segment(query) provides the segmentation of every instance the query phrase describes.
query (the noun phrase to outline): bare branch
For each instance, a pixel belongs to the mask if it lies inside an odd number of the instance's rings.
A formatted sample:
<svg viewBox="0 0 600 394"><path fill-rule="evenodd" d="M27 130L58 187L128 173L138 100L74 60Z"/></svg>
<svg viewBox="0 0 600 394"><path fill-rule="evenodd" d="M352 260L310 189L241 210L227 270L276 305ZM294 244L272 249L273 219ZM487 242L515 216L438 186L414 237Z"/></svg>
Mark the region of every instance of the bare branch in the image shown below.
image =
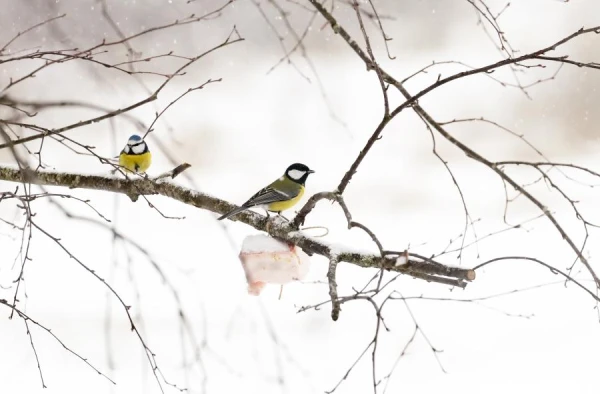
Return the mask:
<svg viewBox="0 0 600 394"><path fill-rule="evenodd" d="M61 19L66 16L66 14L62 14L55 17L50 18L44 21L34 25L27 29L21 32L19 32L1 48L0 49L0 55L2 55L5 50L16 40L20 37L33 30L44 25L52 22L56 20Z"/></svg>
<svg viewBox="0 0 600 394"><path fill-rule="evenodd" d="M12 310L11 313L15 313L25 321L29 321L40 328L45 331L50 335L66 350L70 353L77 357L91 368L97 373L113 384L117 384L107 376L92 365L88 360L77 353L70 348L61 340L49 329L33 319L23 312L3 299L0 299L0 305L10 308Z"/></svg>
<svg viewBox="0 0 600 394"><path fill-rule="evenodd" d="M329 263L329 268L327 274L328 281L329 285L329 294L331 299L332 305L331 317L333 321L337 321L341 310L337 292L336 271L337 265L339 261L336 256L331 256Z"/></svg>
<svg viewBox="0 0 600 394"><path fill-rule="evenodd" d="M545 267L550 270L554 274L558 274L562 276L569 281L574 283L583 290L587 293L598 302L600 302L600 297L581 284L578 280L556 268L536 258L529 257L523 256L504 256L489 260L474 267L474 270L477 270L483 267L496 262L503 261L518 260L522 260L534 262Z"/></svg>
<svg viewBox="0 0 600 394"><path fill-rule="evenodd" d="M595 272L586 258L560 223L545 205L493 163L466 145L455 138L448 132L427 112L416 101L421 97L440 86L451 81L471 75L492 71L502 66L519 63L526 60L536 59L579 36L592 33L600 35L600 25L592 28L581 29L547 47L519 57L506 59L478 69L463 72L440 80L415 95L410 94L403 84L381 69L379 69L385 81L391 84L405 97L406 101L391 112L391 118L409 106L427 123L447 140L474 160L483 164L494 172L504 181L524 196L540 210L548 219L584 265L595 281L597 287L600 287L600 279ZM331 14L316 0L308 0L331 25L334 32L340 35L357 55L361 58L368 68L376 69L376 66L370 58L357 44ZM385 117L351 168L354 172L349 171L344 178L349 180L358 167L355 163L360 163L372 145L387 123ZM348 182L339 184L345 188Z"/></svg>
<svg viewBox="0 0 600 394"><path fill-rule="evenodd" d="M28 128L41 133L9 142L10 143L0 144L0 150L9 146L14 146L35 140L41 138L62 133L66 131L102 121L127 112L144 105L157 99L158 95L172 79L176 75L203 57L221 48L244 40L240 36L231 38L231 34L224 42L192 58L179 68L169 77L148 97L124 108L110 112L104 115L93 118L56 129L49 129L32 124L28 124L19 122L14 122L0 119L0 123L10 124ZM233 31L237 33L234 27Z"/></svg>

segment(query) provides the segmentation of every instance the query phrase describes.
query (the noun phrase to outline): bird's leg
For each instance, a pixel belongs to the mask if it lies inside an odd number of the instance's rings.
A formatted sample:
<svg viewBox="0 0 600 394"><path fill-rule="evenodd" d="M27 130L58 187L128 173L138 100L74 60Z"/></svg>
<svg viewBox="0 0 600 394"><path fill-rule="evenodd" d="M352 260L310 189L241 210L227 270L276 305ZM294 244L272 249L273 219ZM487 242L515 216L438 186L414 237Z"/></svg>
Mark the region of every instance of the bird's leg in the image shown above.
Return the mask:
<svg viewBox="0 0 600 394"><path fill-rule="evenodd" d="M280 211L278 211L277 214L279 217L283 219L287 222L289 222L289 219L288 219L280 213L282 212Z"/></svg>
<svg viewBox="0 0 600 394"><path fill-rule="evenodd" d="M270 217L270 215L268 210L266 209L265 208L266 215L268 220Z"/></svg>

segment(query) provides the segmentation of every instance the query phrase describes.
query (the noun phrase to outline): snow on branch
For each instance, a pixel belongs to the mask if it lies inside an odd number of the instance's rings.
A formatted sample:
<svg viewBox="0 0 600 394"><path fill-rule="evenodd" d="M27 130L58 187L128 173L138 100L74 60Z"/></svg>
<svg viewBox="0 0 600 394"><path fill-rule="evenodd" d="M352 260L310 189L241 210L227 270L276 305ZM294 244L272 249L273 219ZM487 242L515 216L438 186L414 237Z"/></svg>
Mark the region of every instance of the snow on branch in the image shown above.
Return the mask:
<svg viewBox="0 0 600 394"><path fill-rule="evenodd" d="M445 265L414 253L407 253L408 259L402 264L397 264L398 257L404 253L394 252L386 252L382 254L372 254L354 251L343 245L333 245L307 235L295 225L296 219L289 223L278 217L267 218L251 211L244 211L236 216L235 220L242 222L260 231L264 231L274 237L300 247L309 255L315 254L366 268L377 268L402 273L424 280L464 288L469 281L475 280L475 270ZM166 181L141 178L133 179L125 179L117 177L46 171L34 171L0 166L0 180L19 183L24 182L38 185L66 187L72 189L79 188L125 194L134 202L141 196L161 195L198 208L221 214L228 212L237 206L221 199ZM314 204L310 199L308 204Z"/></svg>

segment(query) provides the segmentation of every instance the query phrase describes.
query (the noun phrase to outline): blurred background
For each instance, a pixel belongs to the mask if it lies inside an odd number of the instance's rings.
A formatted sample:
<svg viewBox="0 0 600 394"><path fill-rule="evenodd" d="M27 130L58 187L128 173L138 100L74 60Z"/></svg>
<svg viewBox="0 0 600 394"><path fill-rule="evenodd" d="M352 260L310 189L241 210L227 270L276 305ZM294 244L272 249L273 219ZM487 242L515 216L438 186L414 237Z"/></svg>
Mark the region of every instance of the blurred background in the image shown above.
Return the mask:
<svg viewBox="0 0 600 394"><path fill-rule="evenodd" d="M217 223L215 214L157 196L134 203L125 196L101 192L47 188L88 200L110 223L79 201L40 199L31 203L38 224L62 242L74 256L111 284L126 303L166 380L193 393L319 393L334 388L373 338L377 319L370 303L345 303L337 323L330 320L330 305L298 314L300 307L328 300L327 261L316 255L306 281L286 285L279 300L279 286L270 286L258 297L248 296L244 274L237 256L244 237L257 232L242 223ZM317 170L308 183L305 201L311 193L334 189L381 119L384 107L377 78L318 15L315 19L308 1L236 0L210 19L156 31L128 42L141 59L168 53L191 58L222 43L234 28L244 40L204 56L169 83L155 101L127 113L148 127L157 113L184 92L211 79L223 79L185 96L162 115L147 140L154 159L148 174L157 175L185 161L193 166L175 182L239 204L294 162L302 162ZM407 303L421 330L400 361L396 363L415 327L411 315L402 301L388 302L383 312L389 332L380 332L376 369L379 392L460 392L597 392L598 312L591 296L532 262L506 261L478 271L478 278L463 290L401 276L392 287L406 296L475 299L520 289L535 288L477 302L411 300ZM34 229L18 306L118 384L111 385L39 327L29 324L47 389L43 389L25 324L0 307L0 391L4 393L160 393L143 348L113 294L50 239ZM545 68L507 69L457 80L434 91L418 101L438 121L485 117L521 135L553 161L573 163L598 171L600 71L548 62ZM406 109L389 124L344 193L354 218L375 231L385 248L431 255L460 246L466 223L463 204L451 177L432 151L432 136L415 114ZM119 31L126 36L221 8L226 1L3 0L0 16L0 46L31 26L64 13L66 17L30 31L13 42L6 57L24 49L82 49L119 39ZM405 2L373 0L388 36L389 58L376 22L364 17L375 54L383 69L402 80L430 63L453 60L476 68L503 59L496 33L483 21L471 1L422 0ZM159 75L126 73L86 61L71 61L54 65L3 92L3 97L30 102L79 101L116 110L148 97L165 79ZM509 204L507 223L526 225L486 238L462 252L443 255L439 262L472 267L493 257L519 255L539 258L564 271L576 257L550 224L521 197ZM537 0L512 2L497 19L516 56L550 45L583 27L600 26L600 4L595 0L572 1ZM467 230L465 243L504 229L505 193L500 178L436 135L436 150L448 163L462 189L475 229ZM452 135L491 160L541 160L523 140L484 122L449 124ZM91 147L101 157L117 156L130 134L146 131L124 115L66 132L67 137ZM305 224L329 228L327 241L375 252L376 248L364 232L349 230L338 206L321 202ZM12 301L21 263L21 232L0 222L0 298ZM111 167L46 138L41 157L49 170L108 175ZM586 234L567 201L540 181L529 189L553 211L578 245ZM557 173L556 182L566 189L592 223L600 220L593 179L568 171L573 180ZM56 106L21 120L48 128L62 127L103 113L89 108ZM586 34L551 53L584 62L599 62L600 37ZM373 391L370 350L335 392L358 393ZM342 263L337 269L340 296L363 287L376 272ZM461 64L446 64L412 78L406 85L413 94L442 77L467 69ZM334 1L332 12L360 45L364 45L354 10L344 1ZM0 62L0 88L33 70L41 61ZM185 60L166 57L134 64L136 70L170 73ZM14 202L0 202L0 218L22 226L24 217ZM115 45L96 57L111 64L128 61L128 47ZM597 270L598 231L591 228L585 254ZM508 172L526 185L540 176L533 171L518 167ZM1 165L16 165L10 150L0 150ZM592 289L588 274L577 265L573 274ZM511 83L535 84L526 91L498 83L490 77ZM506 1L487 1L494 16L504 9ZM309 25L302 46L285 58ZM0 118L14 116L14 110L0 106ZM13 190L18 185L0 181L0 191ZM391 104L399 105L403 99L390 89ZM179 391L163 383L166 393ZM26 146L37 152L39 141ZM22 136L33 132L14 128ZM38 156L28 155L35 167Z"/></svg>

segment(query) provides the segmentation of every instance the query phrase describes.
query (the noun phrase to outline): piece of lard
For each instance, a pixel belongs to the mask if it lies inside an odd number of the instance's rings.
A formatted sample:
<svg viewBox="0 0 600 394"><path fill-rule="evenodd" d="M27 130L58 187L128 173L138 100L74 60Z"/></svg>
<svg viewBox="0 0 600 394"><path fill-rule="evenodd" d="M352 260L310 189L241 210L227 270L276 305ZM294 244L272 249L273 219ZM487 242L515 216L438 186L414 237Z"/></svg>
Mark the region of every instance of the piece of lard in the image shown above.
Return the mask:
<svg viewBox="0 0 600 394"><path fill-rule="evenodd" d="M247 236L243 242L241 251L239 257L245 272L248 285L248 293L254 295L259 295L267 283L284 285L293 281L301 280L307 275L310 265L310 260L308 255L295 245L284 242L263 234Z"/></svg>

